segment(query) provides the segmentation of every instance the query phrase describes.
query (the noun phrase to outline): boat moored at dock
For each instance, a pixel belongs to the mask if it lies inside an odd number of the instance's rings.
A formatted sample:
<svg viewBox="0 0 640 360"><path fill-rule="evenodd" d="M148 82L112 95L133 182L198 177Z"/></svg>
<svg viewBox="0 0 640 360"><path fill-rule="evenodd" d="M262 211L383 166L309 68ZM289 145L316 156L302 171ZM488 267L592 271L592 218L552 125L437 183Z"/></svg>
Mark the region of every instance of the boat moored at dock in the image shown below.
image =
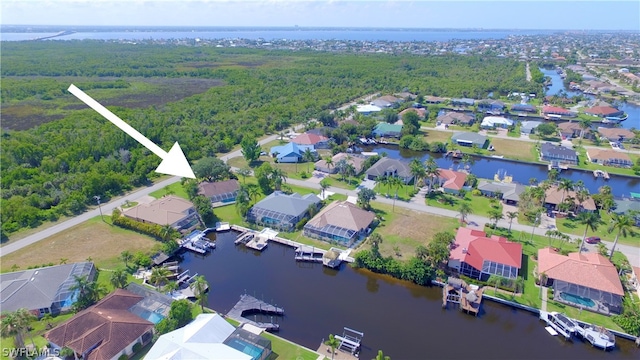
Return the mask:
<svg viewBox="0 0 640 360"><path fill-rule="evenodd" d="M544 321L558 334L562 335L566 340L570 340L577 335L579 326L577 322L572 319L561 313L555 312L550 312L540 311L540 319ZM553 335L554 335L552 331L547 330Z"/></svg>
<svg viewBox="0 0 640 360"><path fill-rule="evenodd" d="M605 350L609 350L615 348L615 335L610 331L603 327L589 324L583 327L579 327L577 330L578 334L585 340L589 342L593 346Z"/></svg>

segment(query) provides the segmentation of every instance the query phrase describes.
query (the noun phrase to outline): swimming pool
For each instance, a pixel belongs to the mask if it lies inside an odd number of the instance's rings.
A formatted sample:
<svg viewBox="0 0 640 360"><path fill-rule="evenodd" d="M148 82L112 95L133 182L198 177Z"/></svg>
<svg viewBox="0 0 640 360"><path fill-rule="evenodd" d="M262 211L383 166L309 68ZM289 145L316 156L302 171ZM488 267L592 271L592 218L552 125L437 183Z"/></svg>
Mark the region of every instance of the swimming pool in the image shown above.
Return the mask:
<svg viewBox="0 0 640 360"><path fill-rule="evenodd" d="M229 346L246 354L251 356L255 360L260 358L264 350L256 346L244 341L240 339L235 338L225 343Z"/></svg>
<svg viewBox="0 0 640 360"><path fill-rule="evenodd" d="M559 297L566 301L581 305L585 307L591 307L595 306L595 302L591 299L568 293L562 292Z"/></svg>
<svg viewBox="0 0 640 360"><path fill-rule="evenodd" d="M163 315L158 313L149 311L147 310L143 310L138 315L142 318L147 320L155 324L159 323L164 317Z"/></svg>

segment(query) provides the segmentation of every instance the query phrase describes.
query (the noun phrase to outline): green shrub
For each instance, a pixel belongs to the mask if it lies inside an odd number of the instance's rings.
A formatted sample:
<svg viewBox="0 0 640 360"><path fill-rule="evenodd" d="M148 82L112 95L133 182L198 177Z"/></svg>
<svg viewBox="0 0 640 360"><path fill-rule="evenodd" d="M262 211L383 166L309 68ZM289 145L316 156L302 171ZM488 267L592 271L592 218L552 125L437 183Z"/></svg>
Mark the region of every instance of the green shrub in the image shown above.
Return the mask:
<svg viewBox="0 0 640 360"><path fill-rule="evenodd" d="M139 342L137 342L137 343L133 345L132 349L134 353L135 353L139 352L142 348L142 344Z"/></svg>

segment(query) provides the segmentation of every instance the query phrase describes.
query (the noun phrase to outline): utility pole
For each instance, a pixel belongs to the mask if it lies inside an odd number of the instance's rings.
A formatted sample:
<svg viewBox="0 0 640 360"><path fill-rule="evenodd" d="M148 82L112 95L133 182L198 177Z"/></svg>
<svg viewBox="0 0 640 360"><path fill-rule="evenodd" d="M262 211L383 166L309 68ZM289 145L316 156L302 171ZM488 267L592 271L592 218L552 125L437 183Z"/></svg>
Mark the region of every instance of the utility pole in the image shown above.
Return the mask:
<svg viewBox="0 0 640 360"><path fill-rule="evenodd" d="M96 195L95 197L94 195L94 199L96 199L97 203L98 204L101 217L102 221L105 222L103 216L103 214L101 210L101 201L100 203L101 197Z"/></svg>

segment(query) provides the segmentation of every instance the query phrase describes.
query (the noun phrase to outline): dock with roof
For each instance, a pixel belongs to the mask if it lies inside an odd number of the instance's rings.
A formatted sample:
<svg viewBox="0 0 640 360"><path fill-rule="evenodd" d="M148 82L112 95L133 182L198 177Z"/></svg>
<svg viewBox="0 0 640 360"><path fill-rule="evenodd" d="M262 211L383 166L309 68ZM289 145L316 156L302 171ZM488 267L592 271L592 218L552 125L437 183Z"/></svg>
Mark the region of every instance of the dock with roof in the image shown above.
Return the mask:
<svg viewBox="0 0 640 360"><path fill-rule="evenodd" d="M449 277L443 288L443 308L447 307L449 303L458 304L459 309L475 316L478 314L483 294L483 288L480 288L476 285L469 285L464 280L457 278Z"/></svg>
<svg viewBox="0 0 640 360"><path fill-rule="evenodd" d="M279 324L272 322L260 322L248 319L244 316L259 314L275 316L284 316L284 309L273 305L246 294L242 294L240 299L227 314L228 317L244 324L248 323L252 325L268 331L279 331Z"/></svg>

